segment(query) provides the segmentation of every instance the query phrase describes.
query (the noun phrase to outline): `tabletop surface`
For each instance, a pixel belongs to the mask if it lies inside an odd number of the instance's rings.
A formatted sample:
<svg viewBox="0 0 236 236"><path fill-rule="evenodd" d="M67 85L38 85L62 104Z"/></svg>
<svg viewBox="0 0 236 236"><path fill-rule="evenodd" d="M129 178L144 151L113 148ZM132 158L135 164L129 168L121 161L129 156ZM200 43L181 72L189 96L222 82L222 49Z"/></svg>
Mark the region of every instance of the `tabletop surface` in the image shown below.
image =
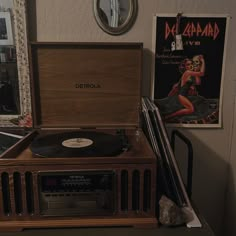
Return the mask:
<svg viewBox="0 0 236 236"><path fill-rule="evenodd" d="M161 227L154 229L140 229L128 227L115 227L83 228L74 228L70 229L66 228L56 229L28 229L21 232L7 233L0 233L0 236L32 236L30 235L39 236L39 235L48 236L76 236L80 235L85 236L124 236L144 236L142 235L149 236L214 236L214 234L210 228L206 223L203 223L203 227L201 228L174 227L170 228L171 227Z"/></svg>

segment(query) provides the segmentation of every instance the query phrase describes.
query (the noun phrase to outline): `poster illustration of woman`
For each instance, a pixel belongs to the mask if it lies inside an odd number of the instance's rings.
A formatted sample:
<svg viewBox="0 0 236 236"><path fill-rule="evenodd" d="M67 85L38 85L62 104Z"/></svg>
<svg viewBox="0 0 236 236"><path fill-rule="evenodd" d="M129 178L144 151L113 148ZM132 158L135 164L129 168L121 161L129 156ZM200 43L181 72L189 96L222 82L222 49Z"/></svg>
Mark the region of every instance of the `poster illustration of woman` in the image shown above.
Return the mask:
<svg viewBox="0 0 236 236"><path fill-rule="evenodd" d="M153 98L159 109L167 125L171 126L192 127L221 127L221 108L223 83L225 36L226 36L227 20L227 16L182 16L181 21L177 24L176 16L155 16L155 37L153 50L155 58L155 67L153 91ZM183 47L179 51L178 48L173 50L173 44L176 34L181 35Z"/></svg>

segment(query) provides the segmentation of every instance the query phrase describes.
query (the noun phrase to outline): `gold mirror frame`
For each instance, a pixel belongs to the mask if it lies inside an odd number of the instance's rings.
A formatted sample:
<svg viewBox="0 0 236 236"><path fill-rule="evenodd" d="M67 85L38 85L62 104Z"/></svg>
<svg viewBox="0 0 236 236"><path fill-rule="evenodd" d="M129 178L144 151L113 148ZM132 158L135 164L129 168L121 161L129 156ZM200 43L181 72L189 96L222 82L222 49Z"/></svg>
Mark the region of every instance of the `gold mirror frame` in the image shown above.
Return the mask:
<svg viewBox="0 0 236 236"><path fill-rule="evenodd" d="M31 105L30 86L30 82L28 54L27 40L26 13L26 0L13 0L13 7L11 10L13 25L12 23L14 34L14 38L16 49L17 68L18 74L19 95L20 105L20 114L14 115L0 115L0 127L32 127L31 112Z"/></svg>
<svg viewBox="0 0 236 236"><path fill-rule="evenodd" d="M105 23L101 18L99 9L101 8L99 6L100 0L94 0L94 15L97 23L102 30L109 34L114 35L118 35L122 34L126 32L131 28L134 23L137 16L138 10L138 4L137 0L129 0L130 4L130 9L127 17L125 21L120 26L116 27L112 27Z"/></svg>

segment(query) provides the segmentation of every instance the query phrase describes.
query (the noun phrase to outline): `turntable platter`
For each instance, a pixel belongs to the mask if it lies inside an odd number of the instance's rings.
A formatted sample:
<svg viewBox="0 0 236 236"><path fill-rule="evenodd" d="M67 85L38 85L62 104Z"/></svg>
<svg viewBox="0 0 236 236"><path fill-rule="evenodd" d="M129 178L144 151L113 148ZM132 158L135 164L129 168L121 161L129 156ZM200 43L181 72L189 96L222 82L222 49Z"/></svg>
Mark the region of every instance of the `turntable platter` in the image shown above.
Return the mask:
<svg viewBox="0 0 236 236"><path fill-rule="evenodd" d="M102 132L80 131L72 132L44 135L38 137L31 143L30 148L33 154L39 157L47 157L51 158L62 157L100 157L115 156L119 154L123 151L123 144L121 136L117 135L107 134Z"/></svg>

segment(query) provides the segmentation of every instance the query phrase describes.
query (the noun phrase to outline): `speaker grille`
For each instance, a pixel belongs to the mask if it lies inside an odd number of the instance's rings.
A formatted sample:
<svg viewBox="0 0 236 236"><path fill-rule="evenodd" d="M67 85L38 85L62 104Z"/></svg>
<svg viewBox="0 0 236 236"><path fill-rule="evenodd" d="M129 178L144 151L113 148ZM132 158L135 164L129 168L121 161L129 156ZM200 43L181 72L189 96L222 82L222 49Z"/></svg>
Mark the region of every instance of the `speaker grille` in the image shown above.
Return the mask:
<svg viewBox="0 0 236 236"><path fill-rule="evenodd" d="M31 172L26 172L25 175L25 181L26 193L26 197L27 211L29 214L33 214L35 209L34 208L34 200L33 183L33 176Z"/></svg>
<svg viewBox="0 0 236 236"><path fill-rule="evenodd" d="M121 209L117 209L123 213L128 213L131 211L136 213L136 214L144 212L148 212L153 211L153 207L155 204L151 202L154 201L155 196L152 196L153 190L152 192L153 186L152 179L155 179L154 175L150 169L134 169L132 170L121 170L120 179L118 189L122 190L121 191L121 195L120 204L119 203Z"/></svg>
<svg viewBox="0 0 236 236"><path fill-rule="evenodd" d="M145 170L144 173L143 191L143 210L146 211L150 210L151 204L151 171L149 170Z"/></svg>
<svg viewBox="0 0 236 236"><path fill-rule="evenodd" d="M1 188L0 195L0 218L5 218L9 219L14 218L20 218L34 214L34 203L33 176L31 172L25 172L8 170L0 173L0 190Z"/></svg>
<svg viewBox="0 0 236 236"><path fill-rule="evenodd" d="M5 172L4 171L1 175L1 183L2 193L3 209L4 214L8 216L9 215L10 215L12 210L11 209L10 192L9 178L9 174Z"/></svg>
<svg viewBox="0 0 236 236"><path fill-rule="evenodd" d="M121 186L121 210L123 211L127 211L128 209L128 171L126 170L122 170L121 175L121 182L120 180Z"/></svg>
<svg viewBox="0 0 236 236"><path fill-rule="evenodd" d="M22 198L22 191L21 174L18 172L14 172L13 175L14 194L15 206L15 210L16 214L20 215L21 214L23 213Z"/></svg>
<svg viewBox="0 0 236 236"><path fill-rule="evenodd" d="M132 210L136 211L140 209L139 203L140 197L140 174L138 170L135 170L132 175Z"/></svg>

